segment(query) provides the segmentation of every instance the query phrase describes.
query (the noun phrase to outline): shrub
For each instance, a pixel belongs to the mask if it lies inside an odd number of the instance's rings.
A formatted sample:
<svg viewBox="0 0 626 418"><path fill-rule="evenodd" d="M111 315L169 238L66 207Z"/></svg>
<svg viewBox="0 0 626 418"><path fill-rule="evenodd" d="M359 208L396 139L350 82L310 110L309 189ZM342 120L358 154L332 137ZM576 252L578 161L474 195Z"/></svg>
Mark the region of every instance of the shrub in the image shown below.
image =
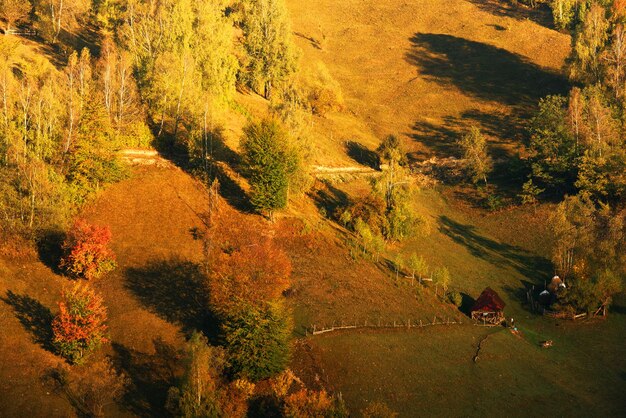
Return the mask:
<svg viewBox="0 0 626 418"><path fill-rule="evenodd" d="M63 249L65 254L62 258L59 267L71 276L79 278L92 279L97 278L106 273L113 270L116 266L115 257L109 246L111 239L111 232L109 228L92 225L83 220L78 219L74 224L63 245Z"/></svg>
<svg viewBox="0 0 626 418"><path fill-rule="evenodd" d="M312 112L317 115L323 116L330 111L337 110L341 110L343 106L343 95L339 83L333 79L325 65L321 62L318 62L314 70L307 74L305 83L307 92L307 100Z"/></svg>
<svg viewBox="0 0 626 418"><path fill-rule="evenodd" d="M283 416L290 418L344 417L348 417L349 415L344 403L339 399L332 396L323 391L318 391L302 389L302 390L289 395L284 398Z"/></svg>
<svg viewBox="0 0 626 418"><path fill-rule="evenodd" d="M609 269L594 272L589 278L581 274L569 281L569 287L559 292L557 303L555 307L557 310L570 311L573 313L584 312L591 314L602 306L608 306L612 300L612 296L622 291L623 287L621 278Z"/></svg>
<svg viewBox="0 0 626 418"><path fill-rule="evenodd" d="M505 207L505 203L503 199L500 195L490 193L486 198L485 203L485 207L490 211L494 212L502 209Z"/></svg>
<svg viewBox="0 0 626 418"><path fill-rule="evenodd" d="M56 376L65 391L81 414L80 415L98 417L104 416L104 408L108 405L120 399L125 393L129 383L129 379L123 373L117 373L108 360L104 360L96 362L88 367L75 368L68 370L62 367L56 370Z"/></svg>
<svg viewBox="0 0 626 418"><path fill-rule="evenodd" d="M462 303L462 295L457 291L453 291L448 294L448 298L450 302L451 303L457 307L461 307Z"/></svg>
<svg viewBox="0 0 626 418"><path fill-rule="evenodd" d="M123 148L129 147L138 148L149 148L154 141L154 137L149 127L142 121L133 121L126 126L116 137L116 145Z"/></svg>
<svg viewBox="0 0 626 418"><path fill-rule="evenodd" d="M386 210L385 201L378 196L372 194L356 200L341 213L337 216L344 225L356 231L356 225L359 219L367 225L371 229L373 233L380 235L385 231L389 229L388 225L388 221L385 215Z"/></svg>
<svg viewBox="0 0 626 418"><path fill-rule="evenodd" d="M64 290L59 306L59 312L52 322L53 338L53 343L58 353L72 363L81 363L85 357L107 340L105 336L107 313L102 298L98 295L85 283L77 282L71 288Z"/></svg>

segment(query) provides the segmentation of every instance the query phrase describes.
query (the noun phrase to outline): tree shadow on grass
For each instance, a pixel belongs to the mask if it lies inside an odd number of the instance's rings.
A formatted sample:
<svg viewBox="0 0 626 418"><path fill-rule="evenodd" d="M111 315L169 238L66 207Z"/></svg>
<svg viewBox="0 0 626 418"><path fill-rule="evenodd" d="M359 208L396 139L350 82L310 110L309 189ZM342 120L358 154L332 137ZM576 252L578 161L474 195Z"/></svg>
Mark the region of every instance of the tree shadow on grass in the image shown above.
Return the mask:
<svg viewBox="0 0 626 418"><path fill-rule="evenodd" d="M219 180L220 186L220 193L227 202L240 211L250 213L252 209L247 193L243 190L234 177L238 177L243 174L241 167L241 157L224 142L223 128L214 128L207 136L207 140L204 149L206 153L204 159L200 154L195 156L190 155L185 145L176 140L169 134L165 132L158 136L159 126L151 126L156 139L155 146L161 156L185 171L191 174L202 181L208 186L215 179Z"/></svg>
<svg viewBox="0 0 626 418"><path fill-rule="evenodd" d="M520 118L503 116L484 112L477 109L472 109L462 113L460 117L452 116L446 116L441 124L437 125L425 121L415 123L409 136L429 149L430 153L421 154L417 153L410 154L410 161L419 162L433 154L440 158L462 158L460 147L457 142L462 135L469 131L471 126L477 126L488 139L488 152L494 163L493 168L488 177L490 185L496 186L498 194L504 194L511 198L516 197L523 184L527 179L528 168L516 150L519 145L525 142L525 124ZM445 176L445 169L443 175L438 175L439 179L450 185L458 184L460 179L453 176ZM476 206L480 206L474 194L466 196L460 193L462 199L467 201Z"/></svg>
<svg viewBox="0 0 626 418"><path fill-rule="evenodd" d="M36 242L38 255L41 262L49 268L53 272L60 275L62 272L59 265L63 252L62 246L66 236L64 231L54 229L45 231Z"/></svg>
<svg viewBox="0 0 626 418"><path fill-rule="evenodd" d="M369 149L362 144L355 141L347 141L345 144L346 151L349 157L358 163L365 166L378 170L379 168L379 159L378 154L374 151Z"/></svg>
<svg viewBox="0 0 626 418"><path fill-rule="evenodd" d="M548 5L540 2L534 9L523 5L520 3L514 5L512 1L494 0L468 0L472 3L475 4L478 8L495 16L512 18L519 21L530 20L538 24L547 28L553 28L553 24L552 13ZM493 24L489 24L498 31L506 30L506 28Z"/></svg>
<svg viewBox="0 0 626 418"><path fill-rule="evenodd" d="M417 33L411 38L412 48L406 55L406 60L417 67L420 74L426 78L439 84L452 84L468 95L483 100L497 102L518 108L522 108L536 104L540 98L550 94L563 93L567 91L568 83L563 76L540 67L522 56L494 46L444 34Z"/></svg>
<svg viewBox="0 0 626 418"><path fill-rule="evenodd" d="M4 298L0 299L4 302L12 307L17 318L25 329L32 334L33 341L48 351L54 351L52 344L53 335L52 334L52 326L53 315L49 308L48 308L32 297L25 295L19 295L9 290Z"/></svg>
<svg viewBox="0 0 626 418"><path fill-rule="evenodd" d="M461 292L462 301L458 311L460 311L464 314L469 317L471 317L471 310L475 303L476 302L474 298L469 295L469 294Z"/></svg>
<svg viewBox="0 0 626 418"><path fill-rule="evenodd" d="M339 208L346 207L349 202L349 197L345 192L337 188L327 181L321 181L318 187L315 187L309 194L319 211L323 213L328 219L337 220L337 212Z"/></svg>
<svg viewBox="0 0 626 418"><path fill-rule="evenodd" d="M189 261L177 259L150 261L146 266L138 268L128 268L125 273L126 279L126 286L147 308L160 317L168 321L181 326L188 335L195 330L202 331L210 338L216 336L216 321L209 310L207 289L205 284L206 278L199 265Z"/></svg>
<svg viewBox="0 0 626 418"><path fill-rule="evenodd" d="M117 343L112 344L114 352L112 358L118 369L130 378L131 385L124 397L124 404L134 413L140 416L154 417L159 416L170 416L165 408L169 388L176 384L177 369L180 355L176 349L159 338L153 341L155 349L155 354L147 354Z"/></svg>
<svg viewBox="0 0 626 418"><path fill-rule="evenodd" d="M457 144L461 134L461 128L457 119L450 116L445 118L443 124L434 124L426 121L416 122L412 128L412 132L408 135L416 141L423 144L438 157L442 158L447 157L460 157L460 150ZM409 156L410 160L415 161L427 155L419 155L414 153Z"/></svg>
<svg viewBox="0 0 626 418"><path fill-rule="evenodd" d="M439 230L459 244L467 248L473 256L484 260L498 267L507 268L513 268L526 277L539 280L549 277L552 265L549 260L531 253L519 247L514 246L496 241L478 234L475 227L471 225L465 225L457 222L446 216L439 216Z"/></svg>

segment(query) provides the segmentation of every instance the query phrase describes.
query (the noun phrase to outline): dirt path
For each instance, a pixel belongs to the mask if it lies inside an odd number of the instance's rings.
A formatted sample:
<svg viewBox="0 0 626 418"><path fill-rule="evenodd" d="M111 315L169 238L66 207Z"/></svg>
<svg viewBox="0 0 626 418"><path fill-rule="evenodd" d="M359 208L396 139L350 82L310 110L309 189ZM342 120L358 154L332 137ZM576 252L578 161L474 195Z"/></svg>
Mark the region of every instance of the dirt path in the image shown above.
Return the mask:
<svg viewBox="0 0 626 418"><path fill-rule="evenodd" d="M123 161L131 165L166 167L170 167L171 163L162 157L160 155L156 150L134 149L122 149L119 153Z"/></svg>

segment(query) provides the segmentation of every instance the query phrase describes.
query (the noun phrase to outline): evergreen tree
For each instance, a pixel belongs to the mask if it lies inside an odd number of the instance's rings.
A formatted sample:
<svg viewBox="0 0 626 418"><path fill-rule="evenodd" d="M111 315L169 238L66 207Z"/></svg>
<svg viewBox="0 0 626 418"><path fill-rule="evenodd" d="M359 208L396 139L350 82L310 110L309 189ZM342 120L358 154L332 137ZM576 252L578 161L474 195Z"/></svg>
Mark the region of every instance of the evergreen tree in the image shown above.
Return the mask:
<svg viewBox="0 0 626 418"><path fill-rule="evenodd" d="M222 319L222 329L231 372L238 377L256 381L270 377L284 370L288 364L290 353L290 339L292 327L292 320L288 310L281 301L267 303L262 306L242 305L238 309L232 310Z"/></svg>
<svg viewBox="0 0 626 418"><path fill-rule="evenodd" d="M269 212L271 218L275 210L285 208L287 204L290 179L297 170L298 163L296 155L289 147L287 135L281 126L275 120L264 120L258 123L252 123L244 129L244 136L241 143L243 158L252 188L251 203L256 209Z"/></svg>

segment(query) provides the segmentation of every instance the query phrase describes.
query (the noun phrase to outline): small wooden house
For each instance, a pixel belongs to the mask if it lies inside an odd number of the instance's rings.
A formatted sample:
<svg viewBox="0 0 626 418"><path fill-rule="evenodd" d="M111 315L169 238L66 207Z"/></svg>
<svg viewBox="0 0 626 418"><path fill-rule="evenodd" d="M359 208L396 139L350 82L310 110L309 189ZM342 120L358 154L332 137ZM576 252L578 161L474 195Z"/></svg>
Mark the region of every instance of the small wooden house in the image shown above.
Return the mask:
<svg viewBox="0 0 626 418"><path fill-rule="evenodd" d="M487 287L478 298L471 310L471 316L474 320L492 325L498 325L505 321L505 317L503 311L505 304L498 294L491 288Z"/></svg>

